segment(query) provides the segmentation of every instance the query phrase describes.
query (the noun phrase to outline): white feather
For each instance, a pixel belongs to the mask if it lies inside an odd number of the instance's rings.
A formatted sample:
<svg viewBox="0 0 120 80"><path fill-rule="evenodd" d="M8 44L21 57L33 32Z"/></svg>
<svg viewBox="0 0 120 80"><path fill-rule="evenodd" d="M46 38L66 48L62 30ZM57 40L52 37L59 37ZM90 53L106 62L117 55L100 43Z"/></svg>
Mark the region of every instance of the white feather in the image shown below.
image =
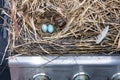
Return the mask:
<svg viewBox="0 0 120 80"><path fill-rule="evenodd" d="M96 40L96 44L98 44L102 42L102 41L106 36L108 32L109 28L109 26L108 26L104 29L103 30L100 35L97 36Z"/></svg>

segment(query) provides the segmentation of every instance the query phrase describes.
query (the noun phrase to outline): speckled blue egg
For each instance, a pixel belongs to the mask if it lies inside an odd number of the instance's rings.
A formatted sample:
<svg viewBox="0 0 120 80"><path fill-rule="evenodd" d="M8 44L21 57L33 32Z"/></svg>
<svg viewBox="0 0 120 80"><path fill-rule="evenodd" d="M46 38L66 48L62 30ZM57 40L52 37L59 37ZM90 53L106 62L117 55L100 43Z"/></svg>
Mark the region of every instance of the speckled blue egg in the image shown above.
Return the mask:
<svg viewBox="0 0 120 80"><path fill-rule="evenodd" d="M47 32L48 27L47 26L46 24L42 24L41 27L41 28L43 32Z"/></svg>
<svg viewBox="0 0 120 80"><path fill-rule="evenodd" d="M48 31L49 33L53 33L54 31L54 26L50 24L48 26Z"/></svg>

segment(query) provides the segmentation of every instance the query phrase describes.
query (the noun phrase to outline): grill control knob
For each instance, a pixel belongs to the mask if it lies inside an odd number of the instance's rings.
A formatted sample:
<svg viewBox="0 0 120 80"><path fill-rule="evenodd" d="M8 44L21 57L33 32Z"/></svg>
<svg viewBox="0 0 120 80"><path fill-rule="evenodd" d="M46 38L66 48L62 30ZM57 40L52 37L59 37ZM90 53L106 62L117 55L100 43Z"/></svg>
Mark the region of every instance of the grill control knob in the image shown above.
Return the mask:
<svg viewBox="0 0 120 80"><path fill-rule="evenodd" d="M33 80L50 80L50 78L44 73L39 73L41 74L37 74L33 76Z"/></svg>
<svg viewBox="0 0 120 80"><path fill-rule="evenodd" d="M113 75L111 80L120 80L120 73L117 73Z"/></svg>
<svg viewBox="0 0 120 80"><path fill-rule="evenodd" d="M86 73L82 72L78 73L74 75L72 80L90 80L88 75Z"/></svg>

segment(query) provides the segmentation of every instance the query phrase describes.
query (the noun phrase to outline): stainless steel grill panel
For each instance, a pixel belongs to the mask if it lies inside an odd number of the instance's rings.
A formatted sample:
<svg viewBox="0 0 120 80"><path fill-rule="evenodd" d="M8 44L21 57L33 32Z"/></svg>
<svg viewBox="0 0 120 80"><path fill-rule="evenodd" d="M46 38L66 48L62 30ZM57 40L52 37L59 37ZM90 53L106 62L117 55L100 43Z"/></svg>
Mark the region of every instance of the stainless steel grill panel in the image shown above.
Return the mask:
<svg viewBox="0 0 120 80"><path fill-rule="evenodd" d="M78 73L80 72L84 72L88 74L90 78L90 80L111 80L111 78L115 73L119 73L120 71L120 57L118 56L59 56L61 57L55 56L38 56L40 57L31 56L33 57L29 56L31 57L19 57L11 58L9 59L9 63L11 74L11 76L12 80L33 80L32 77L37 74L42 73L44 73L48 75L51 79L52 80L72 80L73 76Z"/></svg>

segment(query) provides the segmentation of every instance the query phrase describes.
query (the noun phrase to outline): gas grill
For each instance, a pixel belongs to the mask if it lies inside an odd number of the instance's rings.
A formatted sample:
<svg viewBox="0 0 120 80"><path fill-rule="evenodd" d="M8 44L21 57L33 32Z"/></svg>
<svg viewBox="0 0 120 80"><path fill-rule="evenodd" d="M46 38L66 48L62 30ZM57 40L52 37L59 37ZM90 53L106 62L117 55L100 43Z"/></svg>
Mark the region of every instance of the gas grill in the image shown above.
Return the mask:
<svg viewBox="0 0 120 80"><path fill-rule="evenodd" d="M110 55L106 56L102 54L100 55L96 54L88 55L65 55L59 56L61 55L42 56L29 56L9 57L8 62L10 70L11 80L120 80L120 56L118 52L118 55Z"/></svg>
<svg viewBox="0 0 120 80"><path fill-rule="evenodd" d="M18 57L10 58L9 60L9 64L11 75L11 80L120 80L120 57L118 56L73 56L69 55L71 56L30 56Z"/></svg>

